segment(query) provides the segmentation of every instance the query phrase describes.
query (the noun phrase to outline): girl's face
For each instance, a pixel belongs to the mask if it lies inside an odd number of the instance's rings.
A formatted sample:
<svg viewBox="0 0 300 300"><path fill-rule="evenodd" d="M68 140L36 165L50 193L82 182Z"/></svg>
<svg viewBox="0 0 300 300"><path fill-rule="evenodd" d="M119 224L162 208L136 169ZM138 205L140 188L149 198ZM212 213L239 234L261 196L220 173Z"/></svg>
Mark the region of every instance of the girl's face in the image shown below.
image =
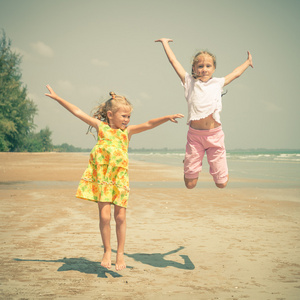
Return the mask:
<svg viewBox="0 0 300 300"><path fill-rule="evenodd" d="M206 54L202 54L198 56L198 61L194 63L193 67L193 71L197 78L204 82L207 82L212 76L215 70L213 59L210 55Z"/></svg>
<svg viewBox="0 0 300 300"><path fill-rule="evenodd" d="M111 128L116 129L120 129L124 130L127 126L130 121L131 112L132 110L130 106L121 106L116 112L108 111L107 114L109 120L109 124Z"/></svg>

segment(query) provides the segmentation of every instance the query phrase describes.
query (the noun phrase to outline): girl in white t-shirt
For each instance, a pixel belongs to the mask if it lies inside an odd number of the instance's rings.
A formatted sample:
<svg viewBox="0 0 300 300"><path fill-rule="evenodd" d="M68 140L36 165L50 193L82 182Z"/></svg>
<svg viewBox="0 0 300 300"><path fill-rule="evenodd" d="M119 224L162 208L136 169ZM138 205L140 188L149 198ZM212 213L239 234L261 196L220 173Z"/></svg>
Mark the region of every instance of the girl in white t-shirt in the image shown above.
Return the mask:
<svg viewBox="0 0 300 300"><path fill-rule="evenodd" d="M228 171L224 141L224 132L223 134L220 118L220 112L222 108L221 95L222 97L223 87L227 85L242 74L249 66L253 67L251 54L248 51L248 58L243 64L236 68L233 72L222 78L213 78L212 76L216 67L216 60L214 55L206 51L201 51L195 55L192 65L192 75L189 75L178 61L175 56L169 45L174 40L163 38L155 41L161 42L168 58L171 64L178 75L181 81L185 91L185 95L188 105L188 118L189 130L187 136L187 141L185 158L184 163L184 176L185 184L188 189L193 189L196 185L198 180L198 176L202 169L202 162L205 152L210 166L210 173L213 177L217 187L222 188L226 187L228 180Z"/></svg>

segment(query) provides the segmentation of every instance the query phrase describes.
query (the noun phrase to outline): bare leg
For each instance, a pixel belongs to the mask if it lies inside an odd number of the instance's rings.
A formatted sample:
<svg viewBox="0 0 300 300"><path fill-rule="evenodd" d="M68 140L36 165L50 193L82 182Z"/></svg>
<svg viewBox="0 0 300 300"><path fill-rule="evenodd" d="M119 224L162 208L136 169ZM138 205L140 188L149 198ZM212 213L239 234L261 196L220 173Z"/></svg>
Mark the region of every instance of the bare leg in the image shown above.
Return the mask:
<svg viewBox="0 0 300 300"><path fill-rule="evenodd" d="M197 184L198 178L190 179L188 179L184 177L185 184L188 189L193 189Z"/></svg>
<svg viewBox="0 0 300 300"><path fill-rule="evenodd" d="M117 245L116 265L116 270L118 271L122 270L126 268L124 257L125 238L126 236L126 208L115 205L114 211L114 215L116 223L116 230L118 246Z"/></svg>
<svg viewBox="0 0 300 300"><path fill-rule="evenodd" d="M110 242L111 232L110 224L111 216L111 204L109 203L103 203L99 202L98 205L99 210L99 214L100 224L99 222L100 231L104 248L104 253L101 265L102 266L106 268L111 268L111 246Z"/></svg>

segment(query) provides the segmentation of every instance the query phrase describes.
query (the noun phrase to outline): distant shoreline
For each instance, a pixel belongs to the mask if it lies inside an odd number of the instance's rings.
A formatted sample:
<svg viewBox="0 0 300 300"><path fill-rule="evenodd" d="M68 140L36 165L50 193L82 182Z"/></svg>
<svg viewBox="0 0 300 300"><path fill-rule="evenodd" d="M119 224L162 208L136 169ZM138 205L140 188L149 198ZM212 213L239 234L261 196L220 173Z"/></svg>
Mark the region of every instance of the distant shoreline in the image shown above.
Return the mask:
<svg viewBox="0 0 300 300"><path fill-rule="evenodd" d="M227 153L262 153L260 154L269 153L299 153L300 155L300 149L278 148L274 149L262 148L250 148L244 149L240 148L242 149L227 149ZM129 153L142 152L149 153L147 152L162 153L166 152L177 153L185 153L185 149L183 147L182 149L176 148L173 149L169 148L133 148L129 147L128 151ZM62 151L56 150L58 151L32 152L25 151L21 152L12 152L6 151L0 152L1 153L56 153L75 153L90 152L92 148L86 148L74 147L74 150L65 151L67 150ZM58 146L53 146L56 147Z"/></svg>

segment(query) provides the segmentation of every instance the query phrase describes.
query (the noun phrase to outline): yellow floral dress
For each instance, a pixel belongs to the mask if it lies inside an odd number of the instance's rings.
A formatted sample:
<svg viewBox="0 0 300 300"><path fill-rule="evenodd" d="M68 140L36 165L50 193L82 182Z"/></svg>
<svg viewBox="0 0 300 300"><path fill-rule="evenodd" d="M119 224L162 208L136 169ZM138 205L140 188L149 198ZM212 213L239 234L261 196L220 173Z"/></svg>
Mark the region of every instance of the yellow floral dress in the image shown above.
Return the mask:
<svg viewBox="0 0 300 300"><path fill-rule="evenodd" d="M91 152L88 166L81 179L77 190L76 197L87 200L98 202L108 202L126 208L127 206L129 191L128 162L128 134L127 129L123 130L119 129L112 129L106 122L101 122L98 133L98 140Z"/></svg>

